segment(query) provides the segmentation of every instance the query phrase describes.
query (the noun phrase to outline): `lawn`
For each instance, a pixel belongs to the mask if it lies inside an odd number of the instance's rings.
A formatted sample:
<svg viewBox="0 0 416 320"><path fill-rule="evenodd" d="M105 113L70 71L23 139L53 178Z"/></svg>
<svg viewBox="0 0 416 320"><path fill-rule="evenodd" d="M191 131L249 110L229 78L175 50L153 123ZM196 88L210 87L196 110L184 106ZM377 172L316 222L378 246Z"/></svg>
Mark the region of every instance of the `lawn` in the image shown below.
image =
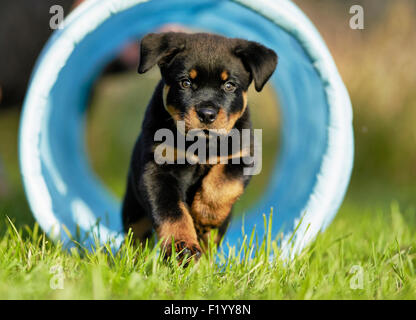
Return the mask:
<svg viewBox="0 0 416 320"><path fill-rule="evenodd" d="M243 299L416 299L415 265L416 261L415 216L413 210L401 211L397 203L393 203L389 210L366 209L345 205L331 226L297 257L290 261L280 258L276 242L272 239L257 237L256 232L246 235L245 244L240 248L223 246L221 251L212 246L196 265L192 262L186 269L173 260L166 262L162 260L156 247L135 248L128 240L115 254L106 246L99 246L92 251L83 248L64 250L61 245L52 243L37 226L17 229L10 221L5 222L7 230L0 240L0 299ZM258 226L258 235L264 234L265 226ZM267 258L270 252L275 258Z"/></svg>

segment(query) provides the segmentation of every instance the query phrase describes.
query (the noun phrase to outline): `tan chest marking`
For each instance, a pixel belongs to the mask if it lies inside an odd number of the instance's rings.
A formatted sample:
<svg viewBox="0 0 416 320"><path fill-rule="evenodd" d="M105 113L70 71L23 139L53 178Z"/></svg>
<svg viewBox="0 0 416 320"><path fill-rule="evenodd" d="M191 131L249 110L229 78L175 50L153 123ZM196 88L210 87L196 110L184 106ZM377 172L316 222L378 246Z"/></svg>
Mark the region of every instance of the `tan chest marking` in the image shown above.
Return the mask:
<svg viewBox="0 0 416 320"><path fill-rule="evenodd" d="M196 193L191 208L191 214L196 224L202 226L206 226L215 228L220 226L228 216L235 201L240 197L244 190L243 182L238 179L231 179L225 176L224 170L225 166L222 164L217 164L211 168L209 172L202 182L201 188Z"/></svg>

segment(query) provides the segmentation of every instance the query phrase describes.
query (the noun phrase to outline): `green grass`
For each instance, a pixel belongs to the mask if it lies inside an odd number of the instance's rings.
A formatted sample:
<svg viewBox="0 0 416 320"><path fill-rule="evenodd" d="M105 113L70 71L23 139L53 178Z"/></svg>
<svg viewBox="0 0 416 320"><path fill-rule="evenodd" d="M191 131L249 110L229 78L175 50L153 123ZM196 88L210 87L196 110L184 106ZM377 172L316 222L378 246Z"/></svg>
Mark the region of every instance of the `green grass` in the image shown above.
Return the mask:
<svg viewBox="0 0 416 320"><path fill-rule="evenodd" d="M41 233L38 227L17 229L8 221L6 234L0 240L0 299L222 299L416 299L416 287L415 216L413 210L401 211L397 203L393 203L389 210L369 210L351 206L344 206L334 223L305 250L291 262L279 258L279 251L275 241L260 238L251 259L247 259L247 252L253 249L256 238L248 234L245 244L240 251L236 248L223 248L229 254L228 258L212 246L197 264L191 263L188 268L183 268L175 261L163 262L156 247L135 248L127 242L114 256L106 246L98 247L92 252L82 249L63 250L61 244L54 244ZM52 289L51 284L59 285L59 278L64 289ZM267 252L274 253L274 258L268 261ZM259 234L263 234L264 226L258 226ZM56 276L61 267L63 277ZM359 280L362 274L362 289Z"/></svg>

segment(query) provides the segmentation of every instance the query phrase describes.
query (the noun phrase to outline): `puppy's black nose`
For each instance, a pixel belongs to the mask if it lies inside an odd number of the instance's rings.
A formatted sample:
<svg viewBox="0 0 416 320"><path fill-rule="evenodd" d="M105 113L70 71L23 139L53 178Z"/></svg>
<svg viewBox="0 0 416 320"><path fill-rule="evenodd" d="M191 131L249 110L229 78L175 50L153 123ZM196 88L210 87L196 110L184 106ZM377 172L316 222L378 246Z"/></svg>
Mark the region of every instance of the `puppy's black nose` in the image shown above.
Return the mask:
<svg viewBox="0 0 416 320"><path fill-rule="evenodd" d="M205 108L201 108L197 109L197 113L199 120L203 123L209 124L214 122L217 116L217 111L211 108L209 108L203 107Z"/></svg>

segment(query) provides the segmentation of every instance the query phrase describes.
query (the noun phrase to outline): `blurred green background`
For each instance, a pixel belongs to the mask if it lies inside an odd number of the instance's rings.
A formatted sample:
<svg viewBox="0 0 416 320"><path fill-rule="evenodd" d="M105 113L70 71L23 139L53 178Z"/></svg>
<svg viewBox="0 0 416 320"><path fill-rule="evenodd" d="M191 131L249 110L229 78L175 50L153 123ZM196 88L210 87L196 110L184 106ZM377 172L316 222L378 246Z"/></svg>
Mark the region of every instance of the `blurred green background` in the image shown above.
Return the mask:
<svg viewBox="0 0 416 320"><path fill-rule="evenodd" d="M416 2L411 0L389 1L382 0L350 1L318 0L307 1L295 1L305 12L320 31L330 50L351 96L354 112L354 124L356 147L355 164L350 186L340 214L344 214L342 209L349 206L383 209L396 200L401 207L413 212L416 202L416 89ZM154 70L142 77L128 67L118 68L114 64L100 78L95 85L87 115L87 129L86 142L90 156L91 164L104 183L120 198L123 194L130 153L139 132L144 110L159 78L158 70ZM8 99L7 85L2 74L9 63L3 59L0 71L0 221L4 221L7 214L18 226L33 225L34 221L27 204L22 185L17 157L17 144L21 99ZM251 89L249 97L254 119L254 128L263 128L263 172L255 177L246 193L236 206L237 212L242 212L255 202L267 185L273 161L278 154L280 117L275 107L278 100L271 87L260 94ZM349 26L349 8L354 4L361 4L365 11L365 30L352 30ZM36 45L30 45L36 56L47 34ZM9 50L17 50L24 44L22 40ZM48 12L41 28L48 28ZM0 12L5 12L1 6L12 3L6 1L0 5ZM2 17L0 13L0 31L2 28ZM31 57L19 57L25 61Z"/></svg>

